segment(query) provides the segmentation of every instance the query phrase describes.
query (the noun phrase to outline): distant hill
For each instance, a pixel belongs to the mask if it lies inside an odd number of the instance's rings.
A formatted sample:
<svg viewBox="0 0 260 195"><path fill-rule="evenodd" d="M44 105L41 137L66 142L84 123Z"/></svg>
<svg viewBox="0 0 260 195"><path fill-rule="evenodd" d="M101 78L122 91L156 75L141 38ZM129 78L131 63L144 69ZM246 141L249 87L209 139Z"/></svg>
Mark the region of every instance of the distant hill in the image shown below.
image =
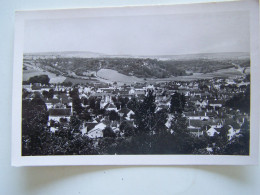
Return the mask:
<svg viewBox="0 0 260 195"><path fill-rule="evenodd" d="M227 59L243 59L248 58L250 57L250 53L246 52L227 52L223 53L208 53L192 54L174 55L167 55L149 56L140 56L143 58L152 58L164 60L188 60L205 59L220 59L218 60Z"/></svg>
<svg viewBox="0 0 260 195"><path fill-rule="evenodd" d="M36 66L41 69L54 73L57 75L61 75L69 77L81 77L85 74L94 74L91 72L96 72L102 69L107 69L114 70L121 74L128 76L134 76L140 78L166 78L180 76L189 76L195 73L212 73L221 70L231 68L239 68L250 67L250 58L248 53L226 53L178 55L152 56L134 56L122 55L124 56L109 55L91 52L69 52L51 52L24 54L24 65L31 66Z"/></svg>
<svg viewBox="0 0 260 195"><path fill-rule="evenodd" d="M74 57L83 58L95 58L104 56L106 54L92 52L84 51L65 51L61 52L44 52L28 53L23 54L26 56L33 56L50 57L59 57L70 58Z"/></svg>
<svg viewBox="0 0 260 195"><path fill-rule="evenodd" d="M52 57L59 57L70 58L74 57L81 58L141 58L139 59L146 58L164 60L182 60L201 59L243 59L248 58L250 57L250 53L246 52L239 52L207 53L193 54L173 55L135 55L137 56L129 55L110 55L101 53L85 51L64 51L60 52L46 52L26 53L23 55L27 56L31 56Z"/></svg>

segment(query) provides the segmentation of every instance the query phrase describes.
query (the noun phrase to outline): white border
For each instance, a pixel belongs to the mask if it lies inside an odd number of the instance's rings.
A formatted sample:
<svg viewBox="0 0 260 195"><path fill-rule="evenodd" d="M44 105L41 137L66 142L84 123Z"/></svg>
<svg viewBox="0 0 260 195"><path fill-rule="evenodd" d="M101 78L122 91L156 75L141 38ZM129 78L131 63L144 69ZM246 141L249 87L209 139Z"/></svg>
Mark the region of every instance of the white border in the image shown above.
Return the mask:
<svg viewBox="0 0 260 195"><path fill-rule="evenodd" d="M260 62L259 57L259 30L258 7L258 1L252 0L250 1L214 3L209 3L185 5L149 6L111 8L94 8L80 9L33 11L22 11L16 12L14 47L13 89L12 93L12 166L35 166L68 165L253 165L258 164L258 159L259 147L258 143L259 135L258 131L259 129L259 87L258 87L260 71L258 67ZM96 155L74 156L21 156L21 118L22 76L23 46L23 42L24 24L26 20L35 19L51 19L66 18L97 17L122 16L173 14L212 12L223 12L226 11L250 11L251 59L251 125L250 156L205 155Z"/></svg>

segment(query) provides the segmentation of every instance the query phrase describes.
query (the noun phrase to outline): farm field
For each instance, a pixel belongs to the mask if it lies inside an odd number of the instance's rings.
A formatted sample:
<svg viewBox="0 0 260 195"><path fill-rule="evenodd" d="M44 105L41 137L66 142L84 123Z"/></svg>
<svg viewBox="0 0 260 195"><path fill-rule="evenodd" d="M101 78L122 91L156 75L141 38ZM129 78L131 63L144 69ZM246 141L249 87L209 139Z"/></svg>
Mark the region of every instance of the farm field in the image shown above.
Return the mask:
<svg viewBox="0 0 260 195"><path fill-rule="evenodd" d="M88 79L86 76L86 79L77 78L73 78L67 77L66 78L64 82L71 82L73 84L83 84L97 82L97 80L93 79Z"/></svg>
<svg viewBox="0 0 260 195"><path fill-rule="evenodd" d="M102 69L98 71L97 76L105 80L112 82L120 82L128 84L130 83L141 82L147 82L151 83L156 82L175 81L191 81L201 79L211 79L215 77L232 77L241 76L242 74L240 71L234 68L231 68L227 69L223 69L210 73L202 74L204 73L194 73L193 75L189 76L179 76L161 79L147 79L146 81L137 77L124 75L114 70L106 69Z"/></svg>
<svg viewBox="0 0 260 195"><path fill-rule="evenodd" d="M204 73L206 74L200 73L193 73L193 75L187 76L180 76L168 78L162 79L147 79L147 82L157 82L174 81L192 81L200 79L211 79L217 77L222 77L231 78L239 76L243 75L242 74L241 72L234 68L231 68L227 69L223 69L216 71L212 73Z"/></svg>
<svg viewBox="0 0 260 195"><path fill-rule="evenodd" d="M145 80L138 78L134 76L129 76L119 73L117 73L119 72L114 70L108 69L102 69L97 72L97 77L100 77L102 79L108 80L112 82L117 82L130 83L141 82Z"/></svg>
<svg viewBox="0 0 260 195"><path fill-rule="evenodd" d="M27 81L30 77L42 75L48 75L50 79L50 83L61 83L65 81L66 77L62 76L57 76L54 74L46 71L34 69L29 69L27 70L23 70L23 81Z"/></svg>

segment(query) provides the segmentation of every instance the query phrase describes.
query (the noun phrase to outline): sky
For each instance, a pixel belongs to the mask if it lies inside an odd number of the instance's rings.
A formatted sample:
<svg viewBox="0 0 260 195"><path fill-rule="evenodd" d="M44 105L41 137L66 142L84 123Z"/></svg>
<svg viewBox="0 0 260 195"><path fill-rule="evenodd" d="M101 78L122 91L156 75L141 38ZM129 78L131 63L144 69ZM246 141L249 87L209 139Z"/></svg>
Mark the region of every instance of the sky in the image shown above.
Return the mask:
<svg viewBox="0 0 260 195"><path fill-rule="evenodd" d="M172 55L189 54L231 52L250 52L250 46L249 17L247 12L221 12L217 13L193 14L182 14L162 15L140 16L99 17L86 18L30 20L26 21L24 35L24 53L41 52L79 51L84 51L93 52L111 55Z"/></svg>

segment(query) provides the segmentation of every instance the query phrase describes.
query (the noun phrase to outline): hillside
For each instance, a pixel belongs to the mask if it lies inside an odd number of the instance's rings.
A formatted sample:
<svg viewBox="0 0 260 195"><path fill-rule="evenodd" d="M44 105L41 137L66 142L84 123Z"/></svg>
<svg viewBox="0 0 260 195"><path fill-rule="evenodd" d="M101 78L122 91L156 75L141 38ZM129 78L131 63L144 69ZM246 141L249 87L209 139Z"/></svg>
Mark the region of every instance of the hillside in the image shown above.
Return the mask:
<svg viewBox="0 0 260 195"><path fill-rule="evenodd" d="M188 76L194 73L212 73L216 71L231 68L250 67L250 60L245 53L240 53L240 55L236 53L218 54L213 55L201 54L196 56L194 55L188 55L175 57L174 60L172 55L171 58L159 60L165 56L151 58L117 57L95 57L98 56L103 56L105 55L89 52L75 52L75 55L71 52L63 52L62 55L59 53L24 54L24 66L33 66L53 73L57 75L70 76L95 76L97 71L104 69L114 70L121 74L128 76L134 76L140 78L166 78L180 76ZM76 54L88 56L89 57L68 57L70 56L76 56ZM228 58L229 54L231 58Z"/></svg>

